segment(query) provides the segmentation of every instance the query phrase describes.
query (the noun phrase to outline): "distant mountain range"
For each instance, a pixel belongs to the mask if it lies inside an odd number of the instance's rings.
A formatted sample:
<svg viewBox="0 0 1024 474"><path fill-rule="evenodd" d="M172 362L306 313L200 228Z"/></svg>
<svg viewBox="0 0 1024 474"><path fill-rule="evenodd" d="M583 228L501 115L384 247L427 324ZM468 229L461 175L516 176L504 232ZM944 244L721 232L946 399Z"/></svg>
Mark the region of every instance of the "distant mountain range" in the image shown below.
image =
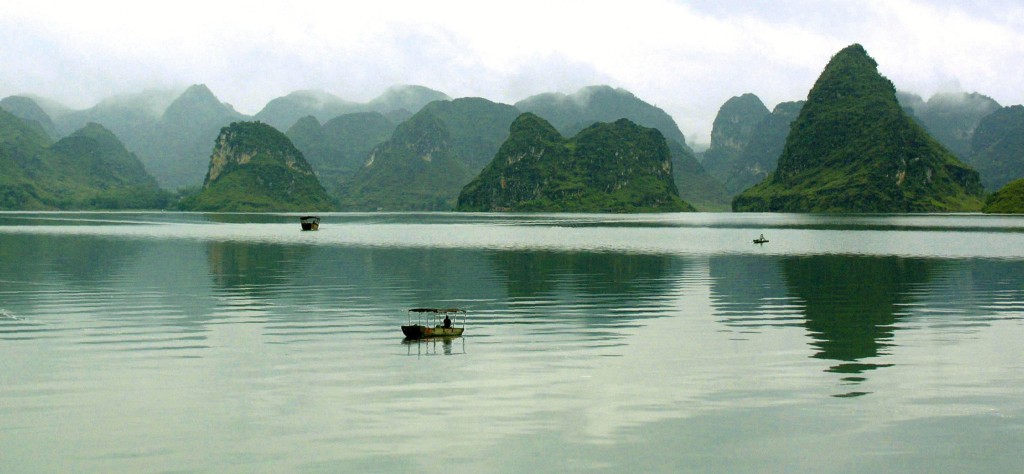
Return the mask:
<svg viewBox="0 0 1024 474"><path fill-rule="evenodd" d="M160 189L135 155L127 151L115 135L99 124L91 123L53 143L45 129L36 121L26 121L0 108L0 209L11 210L56 209L162 209L170 204L170 194Z"/></svg>
<svg viewBox="0 0 1024 474"><path fill-rule="evenodd" d="M662 110L621 89L604 86L586 87L572 94L544 93L510 104L500 104L481 98L453 99L442 92L419 86L395 86L366 104L349 101L321 91L298 91L272 100L254 116L245 116L219 100L205 85L195 85L183 91L154 90L112 97L86 110L74 110L44 98L13 96L0 100L0 106L44 138L44 149L95 122L120 142L126 153L133 154L160 187L189 194L199 192L221 129L235 122L261 121L283 132L308 162L322 186L345 209L451 209L461 190L489 164L508 137L511 124L521 113L530 112L547 122L564 137L572 137L596 123L614 123L624 118L637 125L658 130L665 139L671 158L672 175L679 197L701 210L728 211L732 198L766 179L778 166L798 117L804 115L805 101L780 103L770 112L755 94L743 94L726 101L715 120L710 147L698 156L690 148L674 120ZM1024 157L1018 137L1024 136L1014 108L1001 106L982 94L938 94L926 101L910 93L897 93L898 105L938 142L980 173L981 181L990 192L1024 174ZM45 197L32 206L86 206L80 200L62 201ZM445 163L449 154L451 161L439 175L434 167L417 170L413 163ZM430 133L435 148L421 148L409 134L419 131L421 141ZM416 152L429 150L431 161ZM163 201L170 195L160 190Z"/></svg>

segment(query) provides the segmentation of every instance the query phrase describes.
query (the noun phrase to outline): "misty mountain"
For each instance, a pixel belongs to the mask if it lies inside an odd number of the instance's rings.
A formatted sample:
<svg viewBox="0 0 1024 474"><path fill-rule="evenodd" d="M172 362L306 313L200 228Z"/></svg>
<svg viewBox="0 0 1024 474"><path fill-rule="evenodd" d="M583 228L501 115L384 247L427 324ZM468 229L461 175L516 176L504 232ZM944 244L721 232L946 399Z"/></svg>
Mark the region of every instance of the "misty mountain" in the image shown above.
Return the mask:
<svg viewBox="0 0 1024 474"><path fill-rule="evenodd" d="M234 122L248 118L235 111L230 105L222 103L205 85L193 85L172 102L155 124L144 152L140 156L147 168L165 188L174 189L186 186L194 186L202 182L208 163L209 153L222 128Z"/></svg>
<svg viewBox="0 0 1024 474"><path fill-rule="evenodd" d="M359 169L342 192L340 200L343 210L424 211L452 210L459 191L473 176L454 150L452 136L444 122L428 110L422 110L398 126L390 138L373 149L363 167Z"/></svg>
<svg viewBox="0 0 1024 474"><path fill-rule="evenodd" d="M588 86L571 95L556 93L545 93L532 96L516 103L515 107L521 111L533 113L549 122L564 136L572 136L592 124L598 122L614 122L621 118L625 118L641 126L658 129L667 140L673 157L675 180L680 196L687 202L702 210L728 210L730 198L721 182L708 173L698 161L687 144L684 136L673 119L663 110L640 99L624 89L614 89L608 86Z"/></svg>
<svg viewBox="0 0 1024 474"><path fill-rule="evenodd" d="M638 125L659 129L668 141L676 141L685 146L687 141L673 119L661 109L643 101L624 89L614 89L608 86L598 85L585 87L571 95L556 93L545 93L532 96L515 103L515 107L523 112L531 112L551 123L559 132L566 136L572 136L595 122L613 122L625 117Z"/></svg>
<svg viewBox="0 0 1024 474"><path fill-rule="evenodd" d="M408 118L420 111L423 107L432 102L442 100L452 100L449 96L445 93L422 86L414 85L396 85L389 88L379 96L367 103L365 107L366 111L376 111L394 117L393 113L406 113Z"/></svg>
<svg viewBox="0 0 1024 474"><path fill-rule="evenodd" d="M38 124L48 137L54 140L59 139L61 135L58 131L50 116L31 98L22 96L11 96L0 100L0 108L7 111L23 120Z"/></svg>
<svg viewBox="0 0 1024 474"><path fill-rule="evenodd" d="M306 116L295 123L286 134L306 158L315 171L324 187L333 195L340 195L344 187L351 177L362 167L373 148L387 140L397 125L379 112L359 112L337 116L322 124L314 116Z"/></svg>
<svg viewBox="0 0 1024 474"><path fill-rule="evenodd" d="M790 129L790 125L799 115L805 101L780 103L753 128L747 141L725 178L725 187L731 195L735 195L765 179L768 175L776 169L778 158L782 154Z"/></svg>
<svg viewBox="0 0 1024 474"><path fill-rule="evenodd" d="M893 84L878 72L877 64L858 43L840 51L832 57L808 94L807 102L792 125L776 170L762 182L738 195L732 203L735 211L823 212L933 212L980 210L983 191L977 172L961 162L932 137L900 107Z"/></svg>
<svg viewBox="0 0 1024 474"><path fill-rule="evenodd" d="M904 108L912 111L914 116L932 136L961 159L970 162L972 136L981 119L999 109L1000 105L995 100L977 93L939 93L934 95L926 102L919 96L905 92L898 92L897 97Z"/></svg>
<svg viewBox="0 0 1024 474"><path fill-rule="evenodd" d="M294 91L286 96L271 99L253 118L268 124L280 130L287 130L304 117L314 117L321 123L338 116L355 112L360 110L361 104L348 101L326 92L314 90Z"/></svg>
<svg viewBox="0 0 1024 474"><path fill-rule="evenodd" d="M710 147L703 153L702 166L715 178L724 183L732 170L737 164L737 160L750 140L755 128L769 114L769 110L755 94L747 93L740 96L733 97L726 101L719 110L713 123ZM735 194L741 190L727 188L728 192Z"/></svg>
<svg viewBox="0 0 1024 474"><path fill-rule="evenodd" d="M731 196L722 183L707 172L690 149L675 141L667 141L672 158L673 170L673 176L680 198L700 211L709 212L725 212L730 210Z"/></svg>
<svg viewBox="0 0 1024 474"><path fill-rule="evenodd" d="M521 112L514 106L496 103L482 98L463 98L452 100L440 100L429 103L423 109L442 121L450 133L452 149L472 175L479 173L492 159L509 134L509 127Z"/></svg>
<svg viewBox="0 0 1024 474"><path fill-rule="evenodd" d="M550 124L533 113L523 113L511 125L510 135L494 158L480 174L461 191L458 198L458 211L591 212L674 212L694 209L679 199L671 171L671 157L666 140L658 130L639 126L624 118L612 123L595 123L570 139L565 138Z"/></svg>
<svg viewBox="0 0 1024 474"><path fill-rule="evenodd" d="M150 209L164 208L168 204L169 195L159 189L154 178L147 173L135 155L127 151L114 134L97 124L91 124L54 143L36 122L28 122L0 109L0 208L16 210L35 209Z"/></svg>
<svg viewBox="0 0 1024 474"><path fill-rule="evenodd" d="M305 117L288 131L288 135L309 160L328 189L338 196L351 195L351 190L346 190L353 176L366 162L373 148L387 141L396 127L388 118L377 112L364 112L339 116L321 126L314 117ZM508 127L519 113L513 106L495 103L482 98L463 98L452 100L436 100L422 107L418 114L428 114L442 122L447 137L447 150L469 175L451 189L438 191L452 196L490 161L508 134ZM384 167L402 166L391 162ZM360 183L351 183L359 189ZM400 187L404 183L392 183Z"/></svg>
<svg viewBox="0 0 1024 474"><path fill-rule="evenodd" d="M196 186L201 183L210 148L220 128L244 116L226 104L222 104L205 85L195 85L184 91L150 90L135 94L118 95L104 100L89 109L76 111L49 105L61 115L54 118L55 127L61 137L92 123L98 123L115 134L127 149L135 153L151 175L155 177L162 187L172 189L184 186Z"/></svg>
<svg viewBox="0 0 1024 474"><path fill-rule="evenodd" d="M979 172L983 184L988 190L995 191L1010 182L1024 177L1024 106L1015 105L1001 108L981 119L972 136L970 162Z"/></svg>

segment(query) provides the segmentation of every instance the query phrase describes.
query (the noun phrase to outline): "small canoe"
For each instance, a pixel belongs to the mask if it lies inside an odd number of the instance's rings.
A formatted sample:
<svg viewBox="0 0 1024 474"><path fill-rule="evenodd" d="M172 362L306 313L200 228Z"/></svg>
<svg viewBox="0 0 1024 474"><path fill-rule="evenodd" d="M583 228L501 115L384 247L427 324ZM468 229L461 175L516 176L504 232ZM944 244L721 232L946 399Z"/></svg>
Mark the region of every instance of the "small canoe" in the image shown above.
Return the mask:
<svg viewBox="0 0 1024 474"><path fill-rule="evenodd" d="M756 244L763 244L769 242L769 240L768 239L758 238L760 239L755 239L752 241Z"/></svg>

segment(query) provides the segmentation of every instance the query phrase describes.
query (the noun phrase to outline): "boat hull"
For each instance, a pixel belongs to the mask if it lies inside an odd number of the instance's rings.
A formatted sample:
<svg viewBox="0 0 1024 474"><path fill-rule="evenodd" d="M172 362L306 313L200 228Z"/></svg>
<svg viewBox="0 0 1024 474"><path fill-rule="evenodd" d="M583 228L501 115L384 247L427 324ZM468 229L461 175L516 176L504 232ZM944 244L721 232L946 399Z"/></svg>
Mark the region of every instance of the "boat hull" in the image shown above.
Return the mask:
<svg viewBox="0 0 1024 474"><path fill-rule="evenodd" d="M302 231L314 231L318 230L320 218L316 216L304 216L299 219Z"/></svg>
<svg viewBox="0 0 1024 474"><path fill-rule="evenodd" d="M402 325L402 332L407 338L414 339L418 339L434 337L457 337L463 334L464 328L454 328L456 327L445 328L440 326L432 327L420 325Z"/></svg>

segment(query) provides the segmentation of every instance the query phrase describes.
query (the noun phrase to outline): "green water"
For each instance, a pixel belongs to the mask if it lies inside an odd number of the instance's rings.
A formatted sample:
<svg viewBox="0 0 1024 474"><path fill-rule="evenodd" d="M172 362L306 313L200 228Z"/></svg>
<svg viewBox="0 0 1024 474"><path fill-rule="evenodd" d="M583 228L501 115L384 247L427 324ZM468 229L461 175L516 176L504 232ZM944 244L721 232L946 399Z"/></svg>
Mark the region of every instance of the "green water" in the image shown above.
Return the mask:
<svg viewBox="0 0 1024 474"><path fill-rule="evenodd" d="M736 214L582 215L326 214L318 232L300 232L297 216L154 213L0 213L0 472L959 472L1018 472L1024 434L1024 218L974 215L844 216ZM400 331L409 307L458 306L470 311L464 338L405 342ZM762 246L751 243L760 233L770 240Z"/></svg>

